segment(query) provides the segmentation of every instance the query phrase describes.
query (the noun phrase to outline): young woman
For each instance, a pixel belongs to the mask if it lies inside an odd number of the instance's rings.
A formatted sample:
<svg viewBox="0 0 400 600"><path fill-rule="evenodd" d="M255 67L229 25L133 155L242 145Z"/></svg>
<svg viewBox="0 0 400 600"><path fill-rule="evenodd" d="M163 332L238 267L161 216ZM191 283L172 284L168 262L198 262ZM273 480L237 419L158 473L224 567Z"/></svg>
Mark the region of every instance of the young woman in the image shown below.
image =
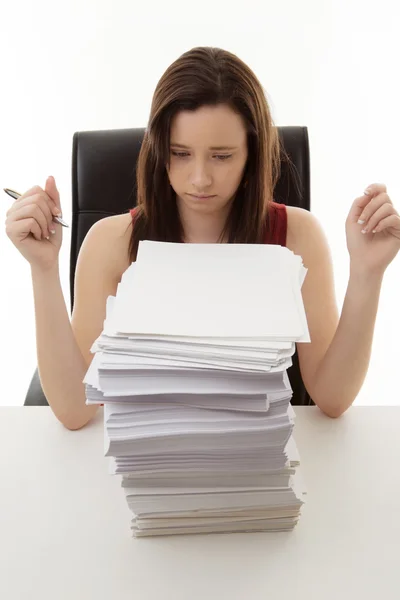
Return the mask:
<svg viewBox="0 0 400 600"><path fill-rule="evenodd" d="M7 214L6 233L30 264L34 294L38 364L43 390L56 417L69 429L79 429L93 418L98 406L86 406L83 379L93 356L89 349L102 331L108 295L114 295L121 276L135 258L139 239L191 243L274 243L285 245L301 257L308 271L302 290L312 343L297 345L301 373L306 389L317 406L330 417L338 417L352 404L362 385L368 368L380 290L385 269L400 249L400 218L383 184L374 183L352 203L345 225L350 262L350 278L340 318L337 312L331 256L326 238L316 218L306 210L276 204L273 200L274 188L284 156L261 84L249 67L233 54L217 48L197 47L183 54L163 74L155 90L148 124L137 164L137 207L128 213L102 219L90 229L81 247L76 269L74 311L70 322L60 283L58 255L62 241L62 227L52 221L52 214L61 213L60 197L53 177L48 177L44 189L35 185L14 202Z"/></svg>

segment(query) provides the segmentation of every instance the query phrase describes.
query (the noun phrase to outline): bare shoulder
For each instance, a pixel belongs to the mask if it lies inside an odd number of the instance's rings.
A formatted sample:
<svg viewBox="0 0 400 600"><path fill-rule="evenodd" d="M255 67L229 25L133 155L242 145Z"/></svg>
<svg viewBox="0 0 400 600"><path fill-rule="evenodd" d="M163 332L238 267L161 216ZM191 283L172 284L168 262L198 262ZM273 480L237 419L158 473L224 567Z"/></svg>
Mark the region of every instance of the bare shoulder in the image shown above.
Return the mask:
<svg viewBox="0 0 400 600"><path fill-rule="evenodd" d="M339 317L335 293L333 263L330 248L324 231L317 217L307 210L296 207L287 207L287 241L286 246L296 254L302 257L307 273L302 288L302 294L310 335L311 343L298 343L297 348L302 379L311 398L313 397L314 382L316 371L334 336L338 325Z"/></svg>
<svg viewBox="0 0 400 600"><path fill-rule="evenodd" d="M71 325L78 345L88 365L92 361L91 347L96 338L100 335L106 315L106 303L109 296L115 294L123 273L130 266L128 251L132 225L130 213L102 218L96 222L89 230L82 243L77 260L74 285L75 297L71 321Z"/></svg>
<svg viewBox="0 0 400 600"><path fill-rule="evenodd" d="M115 271L115 277L119 279L130 264L128 253L130 239L132 231L132 218L129 212L126 214L114 215L100 219L91 227L86 236L82 246L90 245L95 253L99 252L109 258L107 262L111 268Z"/></svg>
<svg viewBox="0 0 400 600"><path fill-rule="evenodd" d="M89 232L96 231L106 235L110 235L117 241L122 242L130 237L132 221L131 213L123 213L125 214L114 215L100 219L90 228Z"/></svg>
<svg viewBox="0 0 400 600"><path fill-rule="evenodd" d="M316 249L314 245L324 245L326 250L328 250L327 246L326 237L322 227L318 219L309 211L300 207L286 206L287 216L287 247L295 253L300 254L304 257L303 253L308 254L308 252Z"/></svg>
<svg viewBox="0 0 400 600"><path fill-rule="evenodd" d="M326 288L330 293L333 289L333 263L330 249L325 232L317 217L310 212L304 209L296 207L287 207L287 247L296 254L302 257L304 266L309 270L303 287L308 295L317 301L320 299L317 293L317 287L326 284Z"/></svg>

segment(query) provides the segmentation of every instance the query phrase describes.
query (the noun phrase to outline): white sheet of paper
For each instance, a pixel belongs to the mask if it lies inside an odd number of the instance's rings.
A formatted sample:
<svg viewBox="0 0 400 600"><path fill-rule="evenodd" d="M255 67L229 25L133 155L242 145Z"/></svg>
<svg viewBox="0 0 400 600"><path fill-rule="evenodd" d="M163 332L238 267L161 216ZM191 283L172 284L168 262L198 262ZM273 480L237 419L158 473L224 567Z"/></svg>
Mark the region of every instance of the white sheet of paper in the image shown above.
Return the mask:
<svg viewBox="0 0 400 600"><path fill-rule="evenodd" d="M134 270L134 275L126 274L120 284L110 325L113 330L125 333L211 337L261 337L306 339L308 331L304 331L304 319L301 297L299 282L301 259L286 248L272 245L172 244L145 241L140 243L137 263L132 263L128 270Z"/></svg>

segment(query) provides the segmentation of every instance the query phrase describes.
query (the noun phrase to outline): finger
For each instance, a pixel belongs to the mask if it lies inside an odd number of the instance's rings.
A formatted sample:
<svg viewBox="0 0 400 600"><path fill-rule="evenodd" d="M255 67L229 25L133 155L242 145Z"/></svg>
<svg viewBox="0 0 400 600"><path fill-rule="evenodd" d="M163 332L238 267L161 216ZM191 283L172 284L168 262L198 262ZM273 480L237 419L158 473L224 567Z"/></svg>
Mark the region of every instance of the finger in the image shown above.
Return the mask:
<svg viewBox="0 0 400 600"><path fill-rule="evenodd" d="M50 176L49 176L46 181L45 187L45 191L54 203L56 207L60 210L60 215L62 214L61 213L60 195L55 182L54 177Z"/></svg>
<svg viewBox="0 0 400 600"><path fill-rule="evenodd" d="M16 210L12 216L13 222L17 222L20 220L32 218L37 222L41 230L43 237L47 238L50 234L47 218L39 204L31 204L25 205Z"/></svg>
<svg viewBox="0 0 400 600"><path fill-rule="evenodd" d="M6 214L8 216L13 213L17 210L22 206L29 204L37 203L41 199L43 199L45 203L49 205L49 210L54 214L56 207L54 203L43 190L39 187L39 192L26 196L25 194L19 198L11 205Z"/></svg>
<svg viewBox="0 0 400 600"><path fill-rule="evenodd" d="M22 204L29 198L36 198L41 195L46 198L50 205L51 209L55 209L53 212L54 215L59 215L60 208L59 203L57 204L40 186L36 185L31 188L18 197L10 207L9 212L8 210L7 215L11 213L14 209L19 207Z"/></svg>
<svg viewBox="0 0 400 600"><path fill-rule="evenodd" d="M359 221L362 214L365 208L371 200L371 196L363 195L356 198L353 202L351 206L348 219L349 218L352 223L356 223Z"/></svg>
<svg viewBox="0 0 400 600"><path fill-rule="evenodd" d="M376 228L376 227L381 220L391 215L396 213L395 209L391 203L385 203L379 207L366 222L363 227L362 232L364 233L369 232Z"/></svg>
<svg viewBox="0 0 400 600"><path fill-rule="evenodd" d="M14 204L20 203L20 202L28 197L32 196L41 192L43 192L43 190L40 186L36 185L29 189L20 196L15 200Z"/></svg>
<svg viewBox="0 0 400 600"><path fill-rule="evenodd" d="M45 222L42 217L39 222L40 226L44 229L43 233L44 237L48 237L50 233L55 232L55 226L53 220L53 214L49 205L51 201L40 195L36 195L24 199L19 205L13 205L7 213L7 217L12 219L17 220L31 216L35 217L40 213L44 214ZM38 206L38 209L33 208ZM39 213L36 211L40 209ZM21 210L26 209L28 210Z"/></svg>
<svg viewBox="0 0 400 600"><path fill-rule="evenodd" d="M382 231L390 227L395 229L399 231L400 233L400 216L397 214L393 214L381 220L377 226L372 230L373 233L377 233Z"/></svg>
<svg viewBox="0 0 400 600"><path fill-rule="evenodd" d="M387 188L385 184L381 183L372 183L365 189L364 194L371 197L383 192L387 192Z"/></svg>
<svg viewBox="0 0 400 600"><path fill-rule="evenodd" d="M369 202L364 208L359 218L360 225L367 223L374 213L382 206L386 204L393 207L392 201L391 200L387 193L379 193L378 195L372 198Z"/></svg>
<svg viewBox="0 0 400 600"><path fill-rule="evenodd" d="M46 217L49 230L55 230L54 226L53 217L57 210L52 200L48 198L47 194L42 190L41 193L28 197L23 200L17 204L14 203L7 212L7 217L17 212L24 206L35 205L39 205Z"/></svg>
<svg viewBox="0 0 400 600"><path fill-rule="evenodd" d="M8 227L6 221L6 232L8 236L12 239L17 238L22 239L26 237L30 234L37 240L40 241L42 240L42 232L40 227L36 220L32 218L28 218L13 222Z"/></svg>
<svg viewBox="0 0 400 600"><path fill-rule="evenodd" d="M38 241L42 241L43 239L42 231L39 225L35 219L31 218L32 219L27 219L27 221L30 227L30 232ZM23 221L20 222L23 223ZM19 222L18 222L16 223L21 223Z"/></svg>

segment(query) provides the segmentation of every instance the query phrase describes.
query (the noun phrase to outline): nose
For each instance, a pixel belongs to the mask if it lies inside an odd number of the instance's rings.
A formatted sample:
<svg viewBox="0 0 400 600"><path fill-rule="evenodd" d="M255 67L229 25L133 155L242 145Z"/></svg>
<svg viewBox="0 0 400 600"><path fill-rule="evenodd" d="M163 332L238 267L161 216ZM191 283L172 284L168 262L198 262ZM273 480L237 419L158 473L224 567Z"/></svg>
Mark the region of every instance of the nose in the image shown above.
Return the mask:
<svg viewBox="0 0 400 600"><path fill-rule="evenodd" d="M209 169L204 161L198 161L195 165L193 171L191 175L191 181L192 189L196 189L200 193L206 193L205 190L212 185L212 178L210 174Z"/></svg>

